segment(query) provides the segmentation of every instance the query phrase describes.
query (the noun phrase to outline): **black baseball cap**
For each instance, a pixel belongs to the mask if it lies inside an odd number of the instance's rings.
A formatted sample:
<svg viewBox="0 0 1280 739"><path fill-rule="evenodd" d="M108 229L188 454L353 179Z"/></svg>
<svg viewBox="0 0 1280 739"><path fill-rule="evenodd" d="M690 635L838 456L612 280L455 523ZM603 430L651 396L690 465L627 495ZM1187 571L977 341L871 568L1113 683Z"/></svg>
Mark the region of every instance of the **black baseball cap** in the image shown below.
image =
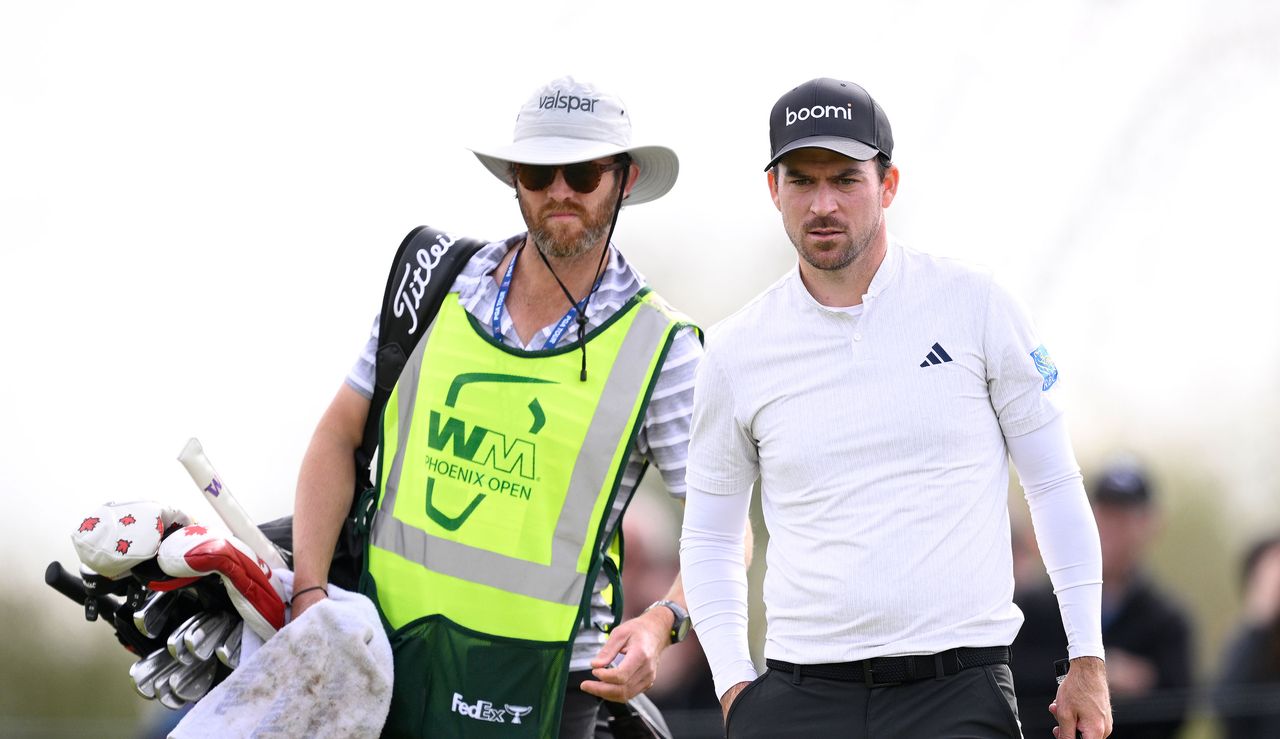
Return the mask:
<svg viewBox="0 0 1280 739"><path fill-rule="evenodd" d="M1141 468L1132 464L1118 464L1107 467L1093 480L1090 491L1092 500L1096 503L1119 505L1143 506L1151 503L1152 491L1147 476Z"/></svg>
<svg viewBox="0 0 1280 739"><path fill-rule="evenodd" d="M770 134L771 158L765 170L772 168L781 157L798 148L814 147L828 149L857 160L869 160L883 154L886 159L892 159L893 141L890 125L883 110L862 87L854 83L827 78L817 78L801 84L782 96L775 104L770 115Z"/></svg>

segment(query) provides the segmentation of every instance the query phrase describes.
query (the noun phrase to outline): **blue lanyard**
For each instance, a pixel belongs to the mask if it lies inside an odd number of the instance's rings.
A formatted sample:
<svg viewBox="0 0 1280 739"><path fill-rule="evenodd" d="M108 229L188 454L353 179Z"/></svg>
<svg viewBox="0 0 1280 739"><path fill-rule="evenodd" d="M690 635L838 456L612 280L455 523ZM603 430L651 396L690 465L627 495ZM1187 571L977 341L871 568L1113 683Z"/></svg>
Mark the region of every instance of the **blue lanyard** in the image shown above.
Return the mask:
<svg viewBox="0 0 1280 739"><path fill-rule="evenodd" d="M501 330L501 320L514 271L515 265L521 250L517 249L514 253L498 290L491 318L491 324L493 335L499 342L505 342ZM542 349L549 349L554 347L572 322L585 302L585 298L577 304L572 306L564 316L558 321L545 342ZM597 288L604 275L602 275L595 283Z"/></svg>

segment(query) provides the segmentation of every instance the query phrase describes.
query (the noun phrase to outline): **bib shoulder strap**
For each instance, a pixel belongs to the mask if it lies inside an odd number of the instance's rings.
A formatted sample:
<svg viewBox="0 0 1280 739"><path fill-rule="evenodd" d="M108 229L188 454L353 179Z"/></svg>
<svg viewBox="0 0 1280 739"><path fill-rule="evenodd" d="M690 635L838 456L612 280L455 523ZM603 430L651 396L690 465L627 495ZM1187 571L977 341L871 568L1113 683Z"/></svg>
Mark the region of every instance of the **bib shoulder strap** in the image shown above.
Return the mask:
<svg viewBox="0 0 1280 739"><path fill-rule="evenodd" d="M369 467L379 440L382 410L407 360L427 327L434 319L455 279L473 255L488 242L464 237L455 237L427 226L419 226L410 232L402 242L392 263L384 291L380 317L378 346L375 362L375 380L370 409L363 432L362 443L356 454L358 487L368 480Z"/></svg>
<svg viewBox="0 0 1280 739"><path fill-rule="evenodd" d="M701 327L685 314L674 307L661 296L650 288L644 287L641 296L643 302L663 314L667 319L673 323L676 329L687 327L692 329L700 343L705 343L705 334Z"/></svg>

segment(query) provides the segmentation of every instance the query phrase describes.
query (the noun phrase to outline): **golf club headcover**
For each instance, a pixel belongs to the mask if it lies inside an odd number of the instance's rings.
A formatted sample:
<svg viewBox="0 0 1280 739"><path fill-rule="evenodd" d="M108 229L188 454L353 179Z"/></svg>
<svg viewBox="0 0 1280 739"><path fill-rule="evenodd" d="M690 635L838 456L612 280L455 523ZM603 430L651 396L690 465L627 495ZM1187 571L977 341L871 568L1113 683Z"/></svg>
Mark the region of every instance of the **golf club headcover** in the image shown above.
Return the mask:
<svg viewBox="0 0 1280 739"><path fill-rule="evenodd" d="M165 532L174 526L187 526L192 520L181 511L167 507L153 501L133 501L123 503L107 502L82 519L76 532L72 534L73 545L81 562L96 573L114 579L124 576L136 565L155 557Z"/></svg>
<svg viewBox="0 0 1280 739"><path fill-rule="evenodd" d="M192 525L172 533L160 546L157 558L161 570L174 578L197 577L216 575L220 578L234 607L244 619L246 626L266 641L285 624L285 607L283 586L267 564L243 542L231 535L208 531L204 526Z"/></svg>

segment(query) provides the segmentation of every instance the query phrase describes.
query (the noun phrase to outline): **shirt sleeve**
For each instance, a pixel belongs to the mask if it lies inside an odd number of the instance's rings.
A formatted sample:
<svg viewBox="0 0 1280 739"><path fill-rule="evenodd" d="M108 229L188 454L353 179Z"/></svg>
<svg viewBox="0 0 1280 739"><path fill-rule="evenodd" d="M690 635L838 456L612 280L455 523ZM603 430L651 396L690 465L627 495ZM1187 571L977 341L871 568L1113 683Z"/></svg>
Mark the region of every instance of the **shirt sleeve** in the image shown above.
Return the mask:
<svg viewBox="0 0 1280 739"><path fill-rule="evenodd" d="M1045 346L1040 340L1025 307L998 283L993 281L989 291L983 343L987 366L987 379L991 401L1004 435L1008 437L1019 436L1046 424L1061 414L1055 389L1059 378L1058 370Z"/></svg>
<svg viewBox="0 0 1280 739"><path fill-rule="evenodd" d="M695 383L687 481L690 488L696 487L705 493L735 495L751 487L759 476L758 450L749 429L739 420L732 383L718 364L716 356L709 351L699 366Z"/></svg>
<svg viewBox="0 0 1280 739"><path fill-rule="evenodd" d="M1028 434L1006 438L1011 458L1017 470L1030 511L1036 540L1057 598L1067 640L1069 657L1104 656L1101 623L1102 572L1100 542L1094 517L1086 495L1080 470L1073 453L1065 420L1059 416Z"/></svg>
<svg viewBox="0 0 1280 739"><path fill-rule="evenodd" d="M704 357L696 376L687 479L688 486L681 543L681 563L683 583L693 622L712 671L717 696L722 696L735 684L757 678L750 656L747 635L748 614L746 569L744 562L744 530L753 485L758 475L758 457L754 441L737 418L732 384L717 364L714 349Z"/></svg>
<svg viewBox="0 0 1280 739"><path fill-rule="evenodd" d="M748 590L744 552L744 533L751 495L750 485L732 495L707 493L691 483L686 501L680 548L682 581L693 624L712 672L717 697L722 696L737 683L753 681L757 676L750 654L748 639Z"/></svg>
<svg viewBox="0 0 1280 739"><path fill-rule="evenodd" d="M346 384L366 399L372 400L375 380L375 364L379 335L380 316L375 316L372 323L371 333L369 337L345 379Z"/></svg>
<svg viewBox="0 0 1280 739"><path fill-rule="evenodd" d="M692 327L685 327L678 330L662 366L647 408L645 417L636 439L636 449L657 467L667 489L673 497L684 498L686 490L686 467L690 434L690 421L693 404L695 376L703 355L702 344Z"/></svg>

